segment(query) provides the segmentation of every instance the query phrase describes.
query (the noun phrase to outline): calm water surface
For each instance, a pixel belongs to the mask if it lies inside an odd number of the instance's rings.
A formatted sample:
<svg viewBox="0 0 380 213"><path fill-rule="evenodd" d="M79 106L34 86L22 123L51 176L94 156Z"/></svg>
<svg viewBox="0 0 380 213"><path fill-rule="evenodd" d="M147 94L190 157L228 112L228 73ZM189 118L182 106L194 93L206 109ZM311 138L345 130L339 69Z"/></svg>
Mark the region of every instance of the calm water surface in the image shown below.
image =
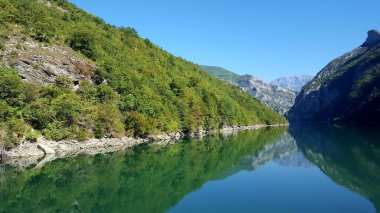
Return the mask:
<svg viewBox="0 0 380 213"><path fill-rule="evenodd" d="M188 139L172 145L141 146L125 152L93 156L82 156L54 161L41 169L30 168L24 169L13 168L6 165L1 165L0 182L0 212L224 212L380 212L380 129L337 128L320 126L287 129L275 128L243 132L233 136L212 136L200 140Z"/></svg>

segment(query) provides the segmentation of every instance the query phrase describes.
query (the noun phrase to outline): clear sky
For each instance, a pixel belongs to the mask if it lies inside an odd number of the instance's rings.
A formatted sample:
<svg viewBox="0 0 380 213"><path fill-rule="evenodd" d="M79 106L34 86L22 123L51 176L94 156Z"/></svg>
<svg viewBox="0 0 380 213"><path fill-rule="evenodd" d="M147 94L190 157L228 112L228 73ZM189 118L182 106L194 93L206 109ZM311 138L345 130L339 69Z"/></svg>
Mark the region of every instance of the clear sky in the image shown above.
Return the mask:
<svg viewBox="0 0 380 213"><path fill-rule="evenodd" d="M90 0L69 0L74 4L87 11L102 18L107 22L119 26L129 26L135 28L141 37L148 38L159 46L175 55L199 64L220 66L240 74L248 73L263 79L269 81L281 76L306 74L314 75L330 61L348 51L362 44L366 38L366 34L369 29L380 29L380 0Z"/></svg>

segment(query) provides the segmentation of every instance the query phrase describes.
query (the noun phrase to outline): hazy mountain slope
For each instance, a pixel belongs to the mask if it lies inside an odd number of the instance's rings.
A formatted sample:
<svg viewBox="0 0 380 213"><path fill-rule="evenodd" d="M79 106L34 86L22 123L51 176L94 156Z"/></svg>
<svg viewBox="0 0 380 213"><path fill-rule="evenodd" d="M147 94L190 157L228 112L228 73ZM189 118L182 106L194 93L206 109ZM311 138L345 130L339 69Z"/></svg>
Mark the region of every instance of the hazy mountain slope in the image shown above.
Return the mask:
<svg viewBox="0 0 380 213"><path fill-rule="evenodd" d="M201 68L208 73L216 77L229 83L237 83L237 82L241 76L237 74L220 67L214 66L210 66L200 65Z"/></svg>
<svg viewBox="0 0 380 213"><path fill-rule="evenodd" d="M291 90L280 87L274 85L270 85L259 79L251 76L242 76L238 81L238 85L243 88L244 91L246 91L259 100L263 103L270 107L281 114L285 114L290 108L293 104L296 96L296 92Z"/></svg>
<svg viewBox="0 0 380 213"><path fill-rule="evenodd" d="M106 23L101 19L91 15L64 0L1 0L0 5L0 58L3 63L0 70L0 106L0 127L5 134L7 141L15 142L34 129L41 133L46 137L58 140L74 138L85 139L91 137L117 136L125 134L143 136L154 133L182 131L194 131L200 129L213 129L225 125L248 125L262 123L282 123L287 122L283 117L243 92L237 87L226 84L202 71L197 65L172 55L153 44L147 39L141 39L133 28L118 28ZM9 140L10 136L18 136L17 140Z"/></svg>
<svg viewBox="0 0 380 213"><path fill-rule="evenodd" d="M295 104L289 112L288 116L292 122L307 121L327 121L342 122L365 123L378 123L380 119L380 33L374 30L368 31L368 37L365 43L352 51L334 60L321 70L313 80L306 85L296 99Z"/></svg>
<svg viewBox="0 0 380 213"><path fill-rule="evenodd" d="M275 85L281 87L289 89L296 91L301 91L302 87L308 83L309 81L313 79L313 77L311 76L306 75L302 75L300 76L290 76L282 77L278 78L271 82L270 83L271 85Z"/></svg>
<svg viewBox="0 0 380 213"><path fill-rule="evenodd" d="M204 70L210 74L231 84L237 85L242 88L249 93L254 97L281 114L285 114L293 104L296 96L296 92L274 85L270 85L259 79L250 75L237 75L237 74L219 67L209 66L201 66Z"/></svg>

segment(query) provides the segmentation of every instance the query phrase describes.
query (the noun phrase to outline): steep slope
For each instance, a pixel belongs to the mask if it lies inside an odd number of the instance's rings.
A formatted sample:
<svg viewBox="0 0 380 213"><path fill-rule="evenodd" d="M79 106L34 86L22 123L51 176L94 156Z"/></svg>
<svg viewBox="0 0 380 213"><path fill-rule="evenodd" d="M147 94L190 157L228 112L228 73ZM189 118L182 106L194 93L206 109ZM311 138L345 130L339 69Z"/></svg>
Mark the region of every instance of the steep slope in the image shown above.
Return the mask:
<svg viewBox="0 0 380 213"><path fill-rule="evenodd" d="M302 75L300 76L290 76L282 77L278 78L271 82L270 83L271 85L275 85L281 87L293 90L298 92L301 91L302 87L308 83L314 77L306 75Z"/></svg>
<svg viewBox="0 0 380 213"><path fill-rule="evenodd" d="M292 123L303 121L328 121L339 122L362 123L377 123L380 119L380 33L375 30L369 31L367 40L361 46L329 63L326 67L321 70L313 80L306 85L296 99L295 105L290 110L288 116Z"/></svg>
<svg viewBox="0 0 380 213"><path fill-rule="evenodd" d="M280 87L274 85L270 85L259 79L255 77L251 76L244 76L238 80L238 85L253 96L265 104L281 114L285 114L293 104L297 93L291 90Z"/></svg>
<svg viewBox="0 0 380 213"><path fill-rule="evenodd" d="M211 66L201 66L205 71L214 76L231 84L236 85L240 87L245 91L249 93L263 103L281 114L285 114L293 104L296 96L296 92L274 85L270 85L259 79L250 75L240 75L219 67Z"/></svg>
<svg viewBox="0 0 380 213"><path fill-rule="evenodd" d="M153 133L183 131L195 131L201 129L213 129L228 125L248 125L262 123L272 124L287 122L284 118L243 92L237 87L226 84L202 71L197 65L180 58L175 57L153 44L147 39L141 39L133 28L118 28L106 23L101 19L85 12L64 0L1 0L0 5L0 58L3 65L0 66L0 135L9 146L23 138L34 138L41 132L45 137L57 140L68 139L84 139L94 137L112 137L124 135L146 136Z"/></svg>

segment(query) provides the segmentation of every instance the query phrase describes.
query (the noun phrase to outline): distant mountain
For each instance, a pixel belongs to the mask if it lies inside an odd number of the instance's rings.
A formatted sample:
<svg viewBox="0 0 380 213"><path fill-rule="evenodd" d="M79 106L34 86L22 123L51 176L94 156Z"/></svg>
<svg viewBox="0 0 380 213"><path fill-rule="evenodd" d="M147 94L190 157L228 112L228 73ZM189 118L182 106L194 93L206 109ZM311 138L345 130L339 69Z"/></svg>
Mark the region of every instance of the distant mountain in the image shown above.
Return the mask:
<svg viewBox="0 0 380 213"><path fill-rule="evenodd" d="M276 79L269 84L274 85L289 89L296 91L301 91L302 87L307 84L311 79L312 81L313 76L306 75L303 75L299 76L291 76L281 77Z"/></svg>
<svg viewBox="0 0 380 213"><path fill-rule="evenodd" d="M295 91L287 89L273 85L270 85L263 81L253 76L245 75L240 78L237 83L238 86L242 87L245 91L249 92L252 96L258 99L263 103L270 107L281 114L285 114L290 108L294 103L296 95Z"/></svg>
<svg viewBox="0 0 380 213"><path fill-rule="evenodd" d="M213 66L201 66L202 69L212 75L231 84L236 85L242 88L249 93L254 97L281 114L285 114L293 104L296 96L296 92L291 90L287 89L274 85L270 85L259 79L250 75L239 75L235 73L219 67Z"/></svg>
<svg viewBox="0 0 380 213"><path fill-rule="evenodd" d="M328 121L339 122L362 123L374 123L378 124L380 120L380 32L374 30L368 31L368 38L361 46L346 54L332 61L316 75L314 79L304 86L301 92L296 99L295 104L289 112L288 116L292 123L303 121Z"/></svg>
<svg viewBox="0 0 380 213"><path fill-rule="evenodd" d="M229 83L236 83L239 79L241 76L237 74L220 67L214 66L207 66L201 65L200 67L205 71L210 74L216 77Z"/></svg>

